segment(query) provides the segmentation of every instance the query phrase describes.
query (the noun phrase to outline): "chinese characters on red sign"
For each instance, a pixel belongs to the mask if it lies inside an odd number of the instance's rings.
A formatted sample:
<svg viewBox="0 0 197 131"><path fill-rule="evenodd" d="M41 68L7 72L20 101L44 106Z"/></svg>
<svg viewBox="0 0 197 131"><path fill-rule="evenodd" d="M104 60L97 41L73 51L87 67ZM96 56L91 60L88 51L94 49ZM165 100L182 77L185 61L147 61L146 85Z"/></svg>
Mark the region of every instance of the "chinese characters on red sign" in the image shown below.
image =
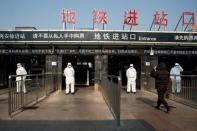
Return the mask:
<svg viewBox="0 0 197 131"><path fill-rule="evenodd" d="M93 10L92 12L92 16L93 24L103 24L103 26L108 23L108 21L107 12L104 10ZM130 26L132 26L130 27L139 25L137 22L138 16L137 16L138 14L136 10L135 9L133 10L125 11L124 16L124 23L122 24ZM163 11L156 11L154 14L153 24L155 25L164 26L162 27L167 27L169 22L167 17L168 15L169 14ZM76 13L75 11L70 9L71 10L66 10L62 9L61 14L61 22L64 23L75 24L76 22ZM182 19L182 26L189 25L193 26L195 23L195 13L193 12L183 12L181 17Z"/></svg>
<svg viewBox="0 0 197 131"><path fill-rule="evenodd" d="M161 13L158 11L156 11L154 15L153 25L154 24L155 25L164 26L164 27L168 26L168 19L166 17L168 14L163 11Z"/></svg>
<svg viewBox="0 0 197 131"><path fill-rule="evenodd" d="M94 25L95 24L107 24L107 12L104 10L100 10L96 11L98 10L93 10L92 15Z"/></svg>
<svg viewBox="0 0 197 131"><path fill-rule="evenodd" d="M131 10L127 12L125 12L124 19L124 25L137 26L138 25L137 20L138 16L137 18L137 11L136 10L132 11Z"/></svg>
<svg viewBox="0 0 197 131"><path fill-rule="evenodd" d="M70 9L71 10L66 10L66 12L63 8L62 10L61 15L61 22L64 23L75 24L76 22L76 12Z"/></svg>
<svg viewBox="0 0 197 131"><path fill-rule="evenodd" d="M182 26L187 25L191 25L192 27L195 23L194 20L195 22L194 16L195 16L194 12L183 12L182 15ZM187 18L188 18L188 19L187 20ZM188 20L189 19L191 20Z"/></svg>

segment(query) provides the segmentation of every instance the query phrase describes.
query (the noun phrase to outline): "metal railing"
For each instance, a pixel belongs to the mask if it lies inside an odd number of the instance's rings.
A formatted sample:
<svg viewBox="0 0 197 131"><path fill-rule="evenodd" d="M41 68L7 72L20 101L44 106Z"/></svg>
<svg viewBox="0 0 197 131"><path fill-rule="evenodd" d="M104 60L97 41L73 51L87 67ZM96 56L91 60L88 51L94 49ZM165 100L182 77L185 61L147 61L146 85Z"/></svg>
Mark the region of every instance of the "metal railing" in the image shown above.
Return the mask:
<svg viewBox="0 0 197 131"><path fill-rule="evenodd" d="M10 117L11 117L17 113L22 111L27 107L35 104L47 97L49 94L56 90L54 83L54 78L53 80L54 74L44 73L46 74L42 74L24 75L10 75L9 78L9 93L8 102L9 100L8 107L8 112ZM16 81L16 78L18 78L20 79Z"/></svg>
<svg viewBox="0 0 197 131"><path fill-rule="evenodd" d="M121 78L118 76L108 75L105 73L104 73L101 78L101 90L104 98L107 104L115 119L116 121L117 119L117 125L121 126L120 125L120 107L121 91Z"/></svg>
<svg viewBox="0 0 197 131"><path fill-rule="evenodd" d="M174 81L171 81L171 93L175 96L175 100L177 98L181 98L196 104L197 106L197 75L181 75L181 78L180 85L179 87L179 82L175 81L177 80L175 78ZM178 76L173 76L176 77Z"/></svg>

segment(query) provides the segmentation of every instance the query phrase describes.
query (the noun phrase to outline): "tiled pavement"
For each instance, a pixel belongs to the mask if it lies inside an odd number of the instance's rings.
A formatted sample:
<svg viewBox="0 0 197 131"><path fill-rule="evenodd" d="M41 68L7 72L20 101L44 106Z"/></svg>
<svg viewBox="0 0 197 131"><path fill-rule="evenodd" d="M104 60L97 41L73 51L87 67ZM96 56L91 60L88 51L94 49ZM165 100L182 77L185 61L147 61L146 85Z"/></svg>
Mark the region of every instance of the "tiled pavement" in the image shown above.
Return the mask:
<svg viewBox="0 0 197 131"><path fill-rule="evenodd" d="M122 90L121 105L121 126L118 127L102 97L101 91L96 90L92 87L88 87L86 88L79 88L75 95L65 95L64 91L60 92L56 92L51 95L46 99L33 107L29 108L21 113L18 114L12 118L9 118L7 114L7 94L1 94L0 97L0 129L6 130L31 131L35 130L56 131L60 130L65 131L78 131L82 130L87 131L111 131L120 131L126 130L139 131L152 131L156 130L161 131L193 131L197 130L197 126L196 122L197 118L197 109L192 108L172 101L168 101L170 106L172 107L170 113L166 114L163 107L161 110L156 110L154 107L156 100L156 95L145 91L138 91L137 94L126 94L124 90Z"/></svg>

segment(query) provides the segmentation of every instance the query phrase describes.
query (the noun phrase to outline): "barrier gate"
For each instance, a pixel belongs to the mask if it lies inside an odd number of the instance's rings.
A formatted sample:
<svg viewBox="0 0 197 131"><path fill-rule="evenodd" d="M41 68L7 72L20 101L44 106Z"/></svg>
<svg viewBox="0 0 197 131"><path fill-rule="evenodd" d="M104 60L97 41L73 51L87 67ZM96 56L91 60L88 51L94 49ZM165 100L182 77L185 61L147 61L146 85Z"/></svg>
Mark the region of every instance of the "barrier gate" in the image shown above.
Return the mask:
<svg viewBox="0 0 197 131"><path fill-rule="evenodd" d="M35 104L47 97L50 93L54 92L57 88L55 88L54 80L55 74L47 73L43 74L39 74L25 75L10 75L9 78L9 87L8 106L8 112L10 117L14 116L15 114L20 112L24 110L27 107ZM20 81L16 81L16 77L22 77L20 78L21 80Z"/></svg>
<svg viewBox="0 0 197 131"><path fill-rule="evenodd" d="M121 92L121 80L119 76L107 75L105 72L102 76L101 81L101 89L104 99L113 115L113 116L117 122L117 125L120 126L120 108Z"/></svg>
<svg viewBox="0 0 197 131"><path fill-rule="evenodd" d="M197 92L197 75L181 75L181 80L179 86L176 85L178 84L174 78L175 81L171 84L170 90L171 94L175 95L174 96L174 100L178 100L176 99L181 98L180 102L184 102L184 103L193 107L197 108L197 94L196 96ZM178 76L173 76L176 77ZM180 77L179 75L178 77Z"/></svg>

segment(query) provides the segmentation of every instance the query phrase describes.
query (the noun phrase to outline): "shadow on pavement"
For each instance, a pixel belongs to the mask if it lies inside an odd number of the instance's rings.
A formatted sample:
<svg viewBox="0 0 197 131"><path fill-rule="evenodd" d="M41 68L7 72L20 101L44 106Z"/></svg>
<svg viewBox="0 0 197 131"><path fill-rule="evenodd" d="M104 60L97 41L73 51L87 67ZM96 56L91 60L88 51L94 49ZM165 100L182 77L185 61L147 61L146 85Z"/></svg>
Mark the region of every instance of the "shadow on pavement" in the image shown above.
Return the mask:
<svg viewBox="0 0 197 131"><path fill-rule="evenodd" d="M66 120L1 120L0 123L0 129L3 129L4 131L8 131L12 130L17 131L61 131L155 131L155 129L145 121L141 119L137 120L127 120L121 121L121 126L117 126L116 123L116 121L110 120L74 120L70 121Z"/></svg>
<svg viewBox="0 0 197 131"><path fill-rule="evenodd" d="M152 107L155 107L156 105L157 99L154 101L150 99L143 97L137 97L136 99ZM175 106L171 105L168 106L171 108L172 109L173 108L177 108ZM161 105L160 108L165 108L164 105ZM169 104L169 103L168 102L168 104Z"/></svg>
<svg viewBox="0 0 197 131"><path fill-rule="evenodd" d="M157 100L154 101L150 99L143 97L137 97L136 100L138 100L150 106L154 106L155 105Z"/></svg>

